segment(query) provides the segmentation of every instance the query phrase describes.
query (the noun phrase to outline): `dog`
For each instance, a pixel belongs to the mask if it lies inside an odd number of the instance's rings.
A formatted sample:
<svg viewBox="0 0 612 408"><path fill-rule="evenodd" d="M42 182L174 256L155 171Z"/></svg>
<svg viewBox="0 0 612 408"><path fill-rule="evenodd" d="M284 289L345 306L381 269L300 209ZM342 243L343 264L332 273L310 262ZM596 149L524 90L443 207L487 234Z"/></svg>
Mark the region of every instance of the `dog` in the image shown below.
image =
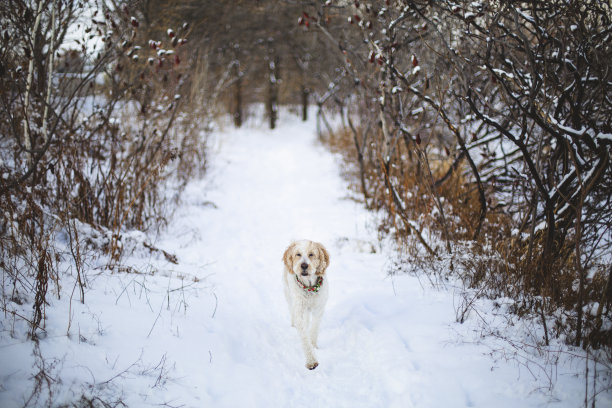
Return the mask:
<svg viewBox="0 0 612 408"><path fill-rule="evenodd" d="M319 327L329 293L329 284L325 275L326 270L329 265L329 254L322 244L308 240L300 240L291 243L284 253L283 258L284 268L283 279L285 296L288 303L292 326L297 329L302 345L306 360L306 368L314 370L319 364L312 349L317 348L317 342Z"/></svg>

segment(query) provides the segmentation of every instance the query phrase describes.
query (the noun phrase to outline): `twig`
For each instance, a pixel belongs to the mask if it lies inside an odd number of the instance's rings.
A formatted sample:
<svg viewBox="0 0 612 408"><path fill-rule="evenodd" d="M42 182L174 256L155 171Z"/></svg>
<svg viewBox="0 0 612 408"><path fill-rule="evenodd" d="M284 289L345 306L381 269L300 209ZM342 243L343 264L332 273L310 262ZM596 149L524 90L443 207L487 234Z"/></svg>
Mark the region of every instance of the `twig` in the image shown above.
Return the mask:
<svg viewBox="0 0 612 408"><path fill-rule="evenodd" d="M218 304L218 300L217 296L214 292L212 293L215 299L215 307L211 317L211 319L214 319L217 309Z"/></svg>

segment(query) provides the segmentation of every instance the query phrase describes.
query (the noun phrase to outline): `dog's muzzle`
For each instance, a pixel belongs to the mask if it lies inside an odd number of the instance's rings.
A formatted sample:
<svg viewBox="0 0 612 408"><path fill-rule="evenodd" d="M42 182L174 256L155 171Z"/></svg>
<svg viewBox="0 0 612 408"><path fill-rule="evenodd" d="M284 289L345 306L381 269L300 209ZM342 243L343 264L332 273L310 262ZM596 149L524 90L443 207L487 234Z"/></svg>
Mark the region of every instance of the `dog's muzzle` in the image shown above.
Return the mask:
<svg viewBox="0 0 612 408"><path fill-rule="evenodd" d="M301 275L304 276L308 276L308 271L307 273L308 265L307 263L302 263L300 266L302 270Z"/></svg>

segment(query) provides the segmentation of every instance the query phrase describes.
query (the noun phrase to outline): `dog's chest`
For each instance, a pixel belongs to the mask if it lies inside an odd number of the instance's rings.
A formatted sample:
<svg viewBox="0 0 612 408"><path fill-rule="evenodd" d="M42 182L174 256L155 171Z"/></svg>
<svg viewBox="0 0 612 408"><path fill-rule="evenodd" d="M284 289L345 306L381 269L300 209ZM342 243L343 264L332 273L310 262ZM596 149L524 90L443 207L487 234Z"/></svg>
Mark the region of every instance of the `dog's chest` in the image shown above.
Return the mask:
<svg viewBox="0 0 612 408"><path fill-rule="evenodd" d="M304 309L314 309L319 308L324 306L327 300L328 294L328 287L327 282L323 282L321 286L317 292L305 290L296 284L291 285L292 300L294 301L297 307L298 303Z"/></svg>

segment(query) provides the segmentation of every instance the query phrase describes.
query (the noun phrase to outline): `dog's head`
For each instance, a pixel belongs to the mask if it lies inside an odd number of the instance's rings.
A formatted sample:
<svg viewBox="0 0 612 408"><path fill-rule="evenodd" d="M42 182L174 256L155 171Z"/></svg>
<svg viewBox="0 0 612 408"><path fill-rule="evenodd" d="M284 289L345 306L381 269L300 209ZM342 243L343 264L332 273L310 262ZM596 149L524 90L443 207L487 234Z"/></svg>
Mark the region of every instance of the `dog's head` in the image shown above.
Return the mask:
<svg viewBox="0 0 612 408"><path fill-rule="evenodd" d="M283 256L283 261L288 271L302 277L311 277L316 275L320 276L324 275L329 263L329 254L322 244L307 240L301 240L292 243L286 250Z"/></svg>

